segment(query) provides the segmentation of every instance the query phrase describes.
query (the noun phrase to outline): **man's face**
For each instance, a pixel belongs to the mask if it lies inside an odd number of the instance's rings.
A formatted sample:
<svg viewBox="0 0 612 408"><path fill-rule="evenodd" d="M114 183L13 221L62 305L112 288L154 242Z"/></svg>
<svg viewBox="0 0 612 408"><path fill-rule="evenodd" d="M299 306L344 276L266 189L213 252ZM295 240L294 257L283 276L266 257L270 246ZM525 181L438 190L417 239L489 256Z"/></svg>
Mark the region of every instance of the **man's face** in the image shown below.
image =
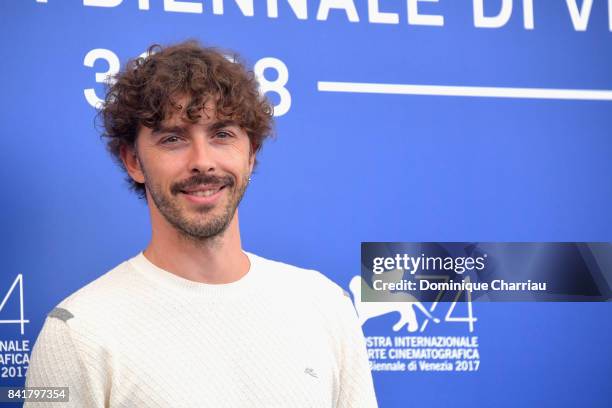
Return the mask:
<svg viewBox="0 0 612 408"><path fill-rule="evenodd" d="M171 118L163 122L158 132L146 127L141 127L136 140L136 150L140 166L141 174L131 175L137 177L141 176L146 187L149 205L154 205L160 214L183 236L200 241L216 236L225 230L234 216L237 207L245 191L253 167L254 157L251 153L249 138L245 131L232 122L218 120L213 107L210 103L201 111L202 117L194 124L182 119L187 100L183 97L177 102L184 108Z"/></svg>

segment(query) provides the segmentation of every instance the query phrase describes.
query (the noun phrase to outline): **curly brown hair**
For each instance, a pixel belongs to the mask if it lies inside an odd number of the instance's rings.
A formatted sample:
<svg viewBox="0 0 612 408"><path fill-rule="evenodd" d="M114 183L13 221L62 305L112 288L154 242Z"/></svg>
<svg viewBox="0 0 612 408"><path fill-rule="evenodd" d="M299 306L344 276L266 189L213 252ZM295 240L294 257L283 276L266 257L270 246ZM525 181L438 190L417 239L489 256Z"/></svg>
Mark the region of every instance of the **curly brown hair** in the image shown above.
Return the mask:
<svg viewBox="0 0 612 408"><path fill-rule="evenodd" d="M223 52L213 47L204 47L196 40L192 39L165 47L155 43L148 48L146 58L140 57L129 60L124 69L113 77L113 82L107 86L105 101L99 112L102 118L104 129L102 136L107 140L107 149L122 168L128 174L119 154L122 146L134 147L140 125L157 130L163 121L182 108L175 103L177 95L186 95L190 102L184 108L188 120L195 124L200 117L200 110L209 100L215 104L218 119L229 119L244 129L250 139L251 151L256 155L260 150L265 139L271 135L273 120L272 106L258 90L258 83L253 72L247 69L238 55L232 54L233 61L228 60ZM128 175L127 180L131 188L142 198L146 197L144 184L136 182Z"/></svg>

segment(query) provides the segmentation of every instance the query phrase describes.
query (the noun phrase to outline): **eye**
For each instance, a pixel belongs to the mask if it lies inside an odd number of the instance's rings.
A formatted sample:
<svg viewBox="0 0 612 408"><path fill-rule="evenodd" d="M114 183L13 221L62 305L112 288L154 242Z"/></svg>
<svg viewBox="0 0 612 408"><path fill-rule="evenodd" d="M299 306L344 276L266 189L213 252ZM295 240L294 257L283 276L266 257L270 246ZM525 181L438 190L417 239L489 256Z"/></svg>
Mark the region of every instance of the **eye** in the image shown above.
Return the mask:
<svg viewBox="0 0 612 408"><path fill-rule="evenodd" d="M215 137L219 139L227 139L232 137L233 136L230 132L221 130L216 132Z"/></svg>
<svg viewBox="0 0 612 408"><path fill-rule="evenodd" d="M162 140L161 143L164 144L172 144L177 142L180 140L178 136L174 135L170 135Z"/></svg>

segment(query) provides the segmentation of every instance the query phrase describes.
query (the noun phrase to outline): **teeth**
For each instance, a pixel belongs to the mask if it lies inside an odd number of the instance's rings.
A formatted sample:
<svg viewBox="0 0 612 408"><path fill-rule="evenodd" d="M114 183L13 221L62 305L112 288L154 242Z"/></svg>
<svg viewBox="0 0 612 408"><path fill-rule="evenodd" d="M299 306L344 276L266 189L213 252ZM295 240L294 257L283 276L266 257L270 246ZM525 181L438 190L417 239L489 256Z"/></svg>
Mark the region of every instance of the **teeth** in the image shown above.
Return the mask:
<svg viewBox="0 0 612 408"><path fill-rule="evenodd" d="M188 194L200 197L207 197L212 196L215 192L216 194L217 190L206 190L202 191L199 191L191 192Z"/></svg>

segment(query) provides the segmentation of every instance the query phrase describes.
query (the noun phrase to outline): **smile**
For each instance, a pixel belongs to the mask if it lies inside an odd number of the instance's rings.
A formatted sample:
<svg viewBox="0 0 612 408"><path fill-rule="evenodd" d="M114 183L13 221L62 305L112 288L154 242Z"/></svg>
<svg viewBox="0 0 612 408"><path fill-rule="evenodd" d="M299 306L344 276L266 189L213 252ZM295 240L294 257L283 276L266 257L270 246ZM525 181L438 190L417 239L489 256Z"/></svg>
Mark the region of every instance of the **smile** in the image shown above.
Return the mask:
<svg viewBox="0 0 612 408"><path fill-rule="evenodd" d="M190 201L199 204L213 204L220 196L222 191L225 187L225 185L218 186L200 186L180 191Z"/></svg>
<svg viewBox="0 0 612 408"><path fill-rule="evenodd" d="M201 197L207 197L211 196L219 190L215 190L211 189L210 190L198 191L192 192L188 194L196 196Z"/></svg>

